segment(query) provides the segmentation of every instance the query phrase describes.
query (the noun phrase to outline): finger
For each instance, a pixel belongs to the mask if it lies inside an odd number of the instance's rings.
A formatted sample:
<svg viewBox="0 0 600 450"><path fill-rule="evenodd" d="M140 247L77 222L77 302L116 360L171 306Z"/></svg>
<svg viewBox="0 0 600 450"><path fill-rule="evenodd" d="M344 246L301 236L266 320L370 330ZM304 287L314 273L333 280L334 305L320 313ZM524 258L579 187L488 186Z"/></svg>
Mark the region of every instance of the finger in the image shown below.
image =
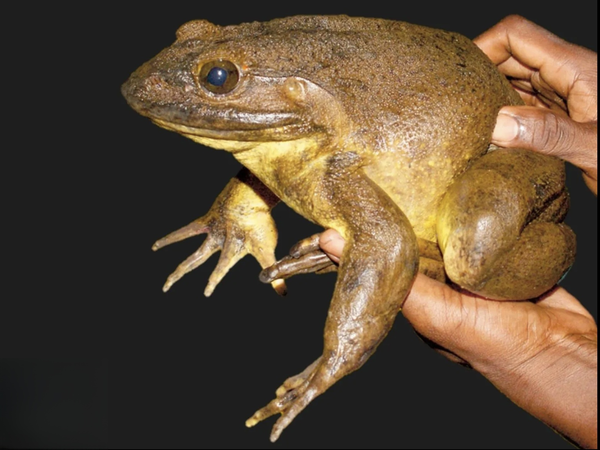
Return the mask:
<svg viewBox="0 0 600 450"><path fill-rule="evenodd" d="M170 245L200 234L206 233L211 229L202 218L201 218L180 229L157 241L153 246L153 250L156 251Z"/></svg>
<svg viewBox="0 0 600 450"><path fill-rule="evenodd" d="M322 275L330 273L337 273L338 271L338 267L336 264L332 264L332 265L326 267L315 272L315 274L320 275ZM331 259L331 258L329 255L328 257Z"/></svg>
<svg viewBox="0 0 600 450"><path fill-rule="evenodd" d="M471 368L470 364L462 358L448 350L442 347L438 344L429 339L423 335L417 332L417 335L429 346L435 351L446 358L455 363Z"/></svg>
<svg viewBox="0 0 600 450"><path fill-rule="evenodd" d="M516 58L510 57L505 61L498 64L497 65L499 71L508 77L516 79L525 80L529 80L535 71L530 67L520 62Z"/></svg>
<svg viewBox="0 0 600 450"><path fill-rule="evenodd" d="M327 253L330 258L337 263L339 263L345 245L345 241L341 235L336 231L331 229L326 231L321 235L320 240L320 245L322 250Z"/></svg>
<svg viewBox="0 0 600 450"><path fill-rule="evenodd" d="M250 252L257 260L262 268L265 269L273 265L276 261L274 251L270 250L270 251L261 247L255 248L254 246ZM272 281L271 280L271 285L278 295L283 296L287 296L287 287L285 281L281 279L277 279Z"/></svg>
<svg viewBox="0 0 600 450"><path fill-rule="evenodd" d="M475 43L485 52L495 64L501 64L513 58L521 64L540 71L541 75L563 98L567 98L572 87L579 74L596 70L597 55L591 51L566 42L543 28L519 16L510 16L475 39ZM514 76L508 70L504 74Z"/></svg>
<svg viewBox="0 0 600 450"><path fill-rule="evenodd" d="M197 251L185 261L181 264L178 267L174 273L170 275L163 289L165 293L169 291L171 287L185 275L201 265L209 259L214 253L218 251L219 247L217 242L209 236L198 251Z"/></svg>
<svg viewBox="0 0 600 450"><path fill-rule="evenodd" d="M548 109L550 107L546 103L535 94L531 94L529 91L525 91L517 88L517 91L527 106L531 106Z"/></svg>
<svg viewBox="0 0 600 450"><path fill-rule="evenodd" d="M465 360L452 352L449 351L442 348L437 348L435 349L434 349L437 353L443 356L452 362L458 364L467 368L472 368L472 366Z"/></svg>
<svg viewBox="0 0 600 450"><path fill-rule="evenodd" d="M273 427L270 438L270 442L274 443L278 440L282 433L289 425L308 405L318 394L317 388L310 387L299 396L278 420Z"/></svg>
<svg viewBox="0 0 600 450"><path fill-rule="evenodd" d="M431 279L421 274L418 274L411 290L402 308L402 313L418 333L442 347L450 351L458 354L457 350L461 347L460 342L462 334L461 329L469 322L474 310L477 315L477 307L474 303L474 298L460 293L454 290L447 285Z"/></svg>
<svg viewBox="0 0 600 450"><path fill-rule="evenodd" d="M224 248L223 249L218 263L210 278L204 293L205 297L210 297L218 285L233 266L248 253L241 242L234 238L226 239Z"/></svg>
<svg viewBox="0 0 600 450"><path fill-rule="evenodd" d="M597 122L589 123L578 123L551 110L532 107L506 107L501 110L491 142L501 147L516 148L523 148L558 157L570 162L581 169L590 177L597 181Z"/></svg>
<svg viewBox="0 0 600 450"><path fill-rule="evenodd" d="M316 272L326 268L333 264L330 258L320 250L296 258L288 256L272 266L267 268L262 271L259 277L262 283L270 283L277 279L286 279L296 275Z"/></svg>
<svg viewBox="0 0 600 450"><path fill-rule="evenodd" d="M557 48L569 47L570 45L545 29L518 15L510 15L502 20L497 24L474 39L474 43L496 64L501 64L514 57L519 63L537 70L542 66L549 52L557 52Z"/></svg>
<svg viewBox="0 0 600 450"><path fill-rule="evenodd" d="M564 116L569 117L567 110L567 103L553 92L541 92L534 88L531 81L517 80L510 80L513 87L519 94L526 105L551 109L556 112Z"/></svg>
<svg viewBox="0 0 600 450"><path fill-rule="evenodd" d="M564 289L559 287L542 296L536 303L537 305L556 309L561 309L590 318L594 321L593 317L585 307L574 297Z"/></svg>
<svg viewBox="0 0 600 450"><path fill-rule="evenodd" d="M276 395L278 397L283 397L287 392L297 388L305 381L310 380L310 376L323 359L320 357L303 371L303 372L287 379L281 387L277 390Z"/></svg>
<svg viewBox="0 0 600 450"><path fill-rule="evenodd" d="M278 413L282 413L289 404L296 398L297 394L295 391L290 391L284 396L273 400L265 407L255 412L253 416L246 421L245 425L249 428L253 427L260 422Z"/></svg>
<svg viewBox="0 0 600 450"><path fill-rule="evenodd" d="M298 258L302 256L315 251L319 249L320 234L314 234L314 235L301 241L294 245L290 251L290 255L295 258Z"/></svg>
<svg viewBox="0 0 600 450"><path fill-rule="evenodd" d="M532 86L530 81L518 80L510 80L513 87L521 97L525 104L529 106L533 106L545 108L549 106L540 99L535 91Z"/></svg>

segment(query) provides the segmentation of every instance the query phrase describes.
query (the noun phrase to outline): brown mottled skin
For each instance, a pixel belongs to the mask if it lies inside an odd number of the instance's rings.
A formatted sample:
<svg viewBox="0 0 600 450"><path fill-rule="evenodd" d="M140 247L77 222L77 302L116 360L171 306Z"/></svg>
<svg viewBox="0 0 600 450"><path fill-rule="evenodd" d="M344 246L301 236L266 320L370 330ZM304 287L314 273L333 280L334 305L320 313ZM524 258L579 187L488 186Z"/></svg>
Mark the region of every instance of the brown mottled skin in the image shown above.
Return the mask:
<svg viewBox="0 0 600 450"><path fill-rule="evenodd" d="M432 276L449 279L458 286L492 299L519 300L536 297L554 286L574 261L574 233L562 223L568 207L563 163L554 158L518 150L490 149L490 139L500 107L522 103L519 97L484 54L468 38L452 33L399 22L343 17L298 17L221 28L204 21L189 22L178 31L176 42L136 71L122 89L132 108L162 126L208 146L229 151L247 168L231 181L207 215L155 244L156 249L193 235L209 233L203 247L177 269L165 289L220 249L223 254L205 292L209 296L231 266L248 253L254 255L265 270L260 277L283 293L283 279L295 273L333 270L314 237L300 243L285 260L273 266L277 233L269 211L280 199L312 222L338 230L347 242L338 272L338 278L325 329L323 355L303 373L286 381L273 401L247 421L249 427L274 414L282 413L271 435L273 441L310 402L344 376L361 367L389 331L419 269ZM239 80L232 76L223 89L210 83L206 74L215 61L217 66L238 68Z"/></svg>

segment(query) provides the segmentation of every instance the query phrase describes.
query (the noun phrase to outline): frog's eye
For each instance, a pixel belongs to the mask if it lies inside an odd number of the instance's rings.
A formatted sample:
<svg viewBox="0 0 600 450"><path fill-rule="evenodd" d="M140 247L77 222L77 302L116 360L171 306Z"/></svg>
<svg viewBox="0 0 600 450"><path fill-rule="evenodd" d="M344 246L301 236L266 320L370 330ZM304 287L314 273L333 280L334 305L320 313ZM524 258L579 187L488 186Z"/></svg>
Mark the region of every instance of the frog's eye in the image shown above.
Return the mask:
<svg viewBox="0 0 600 450"><path fill-rule="evenodd" d="M206 63L202 66L198 76L198 80L202 87L214 94L226 94L234 90L238 84L240 79L240 74L235 64L225 60L217 60Z"/></svg>

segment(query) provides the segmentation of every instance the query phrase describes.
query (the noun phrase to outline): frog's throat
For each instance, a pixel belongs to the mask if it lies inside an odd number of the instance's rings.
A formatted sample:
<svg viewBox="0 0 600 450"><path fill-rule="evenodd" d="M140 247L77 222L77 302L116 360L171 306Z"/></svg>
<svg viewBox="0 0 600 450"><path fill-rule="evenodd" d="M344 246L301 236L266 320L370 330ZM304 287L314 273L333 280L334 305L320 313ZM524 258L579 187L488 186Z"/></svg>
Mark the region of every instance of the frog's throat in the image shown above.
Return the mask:
<svg viewBox="0 0 600 450"><path fill-rule="evenodd" d="M298 139L294 131L299 127L292 125L288 125L261 129L249 130L216 130L197 128L153 118L152 121L160 127L180 134L200 144L213 148L227 151L233 153L237 153L249 150L266 143L271 143L291 141Z"/></svg>

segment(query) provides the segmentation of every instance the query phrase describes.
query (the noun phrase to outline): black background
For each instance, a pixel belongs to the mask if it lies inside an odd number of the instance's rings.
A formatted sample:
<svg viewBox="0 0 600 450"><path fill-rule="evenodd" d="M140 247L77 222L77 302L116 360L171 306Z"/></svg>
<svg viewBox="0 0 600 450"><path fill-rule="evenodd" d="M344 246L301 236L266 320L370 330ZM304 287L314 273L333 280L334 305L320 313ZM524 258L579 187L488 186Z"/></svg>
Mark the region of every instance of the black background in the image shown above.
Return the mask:
<svg viewBox="0 0 600 450"><path fill-rule="evenodd" d="M283 379L304 369L321 353L322 333L335 276L309 276L289 280L289 297L281 298L257 280L259 265L248 257L235 266L209 300L201 295L218 256L180 281L168 295L161 292L162 284L175 267L203 242L200 237L152 254L152 242L204 214L239 166L230 154L202 147L175 134L163 131L129 109L118 89L134 69L173 41L176 28L190 19L204 18L222 25L300 14L344 14L395 19L456 31L473 38L510 13L520 13L569 41L597 50L597 1L572 1L556 10L540 9L541 2L489 4L456 1L444 6L425 2L307 7L304 2L272 4L219 2L162 3L47 7L4 18L13 29L4 51L4 94L12 113L4 132L19 139L5 150L4 230L6 247L5 293L0 309L0 381L0 393L14 400L0 407L0 447L106 446L106 378L108 372L110 443L116 447L259 448L270 447L268 440L272 419L248 431L243 422L268 402ZM571 448L567 442L506 399L478 374L448 362L421 342L401 316L396 325L369 363L312 403L284 433L274 448ZM577 170L571 167L567 178L573 202L568 222L578 234L578 260L564 284L597 318L597 200L586 189ZM273 211L280 235L277 254L280 258L298 240L320 230L281 204ZM24 401L37 412L18 415Z"/></svg>

